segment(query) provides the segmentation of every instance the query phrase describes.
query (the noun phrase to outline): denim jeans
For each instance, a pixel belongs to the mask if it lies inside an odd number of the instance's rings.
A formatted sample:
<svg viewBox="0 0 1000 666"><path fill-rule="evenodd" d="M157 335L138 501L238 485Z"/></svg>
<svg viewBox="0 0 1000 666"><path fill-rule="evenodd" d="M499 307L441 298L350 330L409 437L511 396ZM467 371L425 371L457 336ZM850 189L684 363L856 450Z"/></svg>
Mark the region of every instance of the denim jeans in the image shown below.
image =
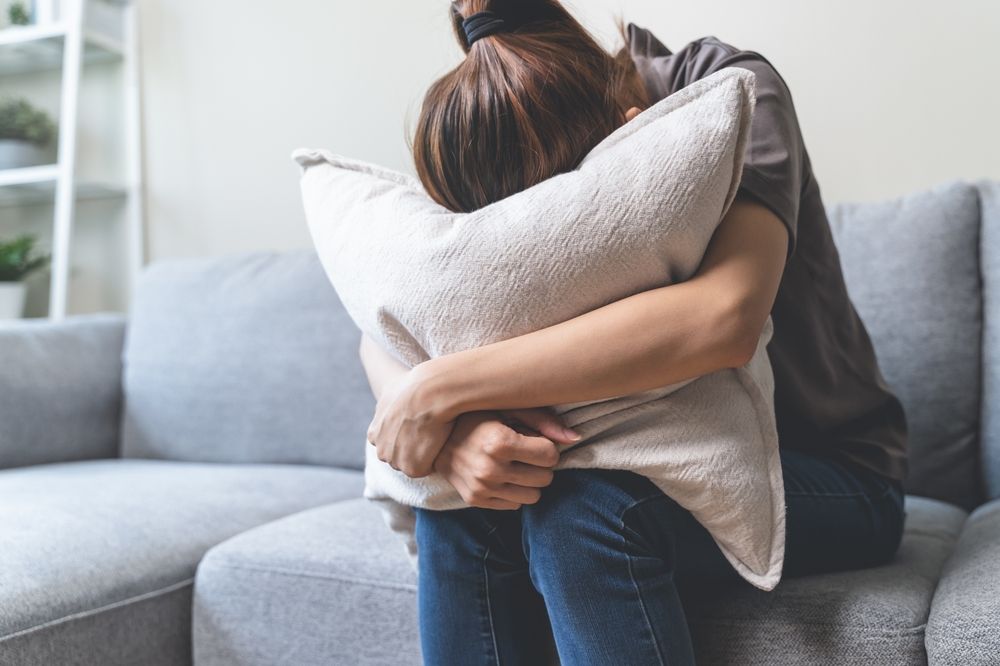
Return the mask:
<svg viewBox="0 0 1000 666"><path fill-rule="evenodd" d="M460 665L537 666L552 662L555 648L562 666L601 665L638 666L694 664L693 649L682 603L685 594L703 585L747 585L727 562L705 528L644 476L624 470L567 469L557 471L538 502L515 510L464 509L445 511L416 510L416 538L419 551L418 616L424 663L428 666ZM901 540L904 514L901 486L857 465L781 450L787 509L784 577L874 566L891 560Z"/></svg>

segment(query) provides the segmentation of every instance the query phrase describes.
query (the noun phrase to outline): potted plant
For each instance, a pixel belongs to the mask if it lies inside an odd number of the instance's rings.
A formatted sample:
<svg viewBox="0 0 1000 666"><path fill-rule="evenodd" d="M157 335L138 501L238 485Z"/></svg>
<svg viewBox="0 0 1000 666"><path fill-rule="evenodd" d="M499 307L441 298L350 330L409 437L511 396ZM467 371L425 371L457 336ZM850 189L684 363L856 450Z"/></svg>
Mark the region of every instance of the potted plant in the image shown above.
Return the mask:
<svg viewBox="0 0 1000 666"><path fill-rule="evenodd" d="M55 159L55 125L46 113L33 107L26 99L11 97L0 98L0 169L16 168L54 163Z"/></svg>
<svg viewBox="0 0 1000 666"><path fill-rule="evenodd" d="M26 288L23 281L27 276L46 265L50 259L50 255L44 256L36 256L35 249L36 238L29 234L24 234L8 241L0 240L0 319L16 319L22 317Z"/></svg>
<svg viewBox="0 0 1000 666"><path fill-rule="evenodd" d="M29 25L32 20L25 2L21 0L14 0L8 7L8 18L11 25Z"/></svg>

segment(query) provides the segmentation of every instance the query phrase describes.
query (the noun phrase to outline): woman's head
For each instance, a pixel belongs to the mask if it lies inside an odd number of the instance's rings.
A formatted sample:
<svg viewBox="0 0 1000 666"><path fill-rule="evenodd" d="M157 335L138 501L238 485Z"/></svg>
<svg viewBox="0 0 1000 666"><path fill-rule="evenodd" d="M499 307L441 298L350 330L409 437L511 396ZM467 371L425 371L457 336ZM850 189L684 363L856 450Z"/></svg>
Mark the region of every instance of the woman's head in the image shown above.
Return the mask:
<svg viewBox="0 0 1000 666"><path fill-rule="evenodd" d="M453 211L470 211L506 197L574 167L599 142L648 103L647 94L626 50L613 55L604 50L557 0L459 0L452 3L451 16L455 33L467 57L454 69L433 83L424 100L413 141L413 151L418 175L432 198ZM478 39L469 47L462 23L467 16L489 10L516 27Z"/></svg>

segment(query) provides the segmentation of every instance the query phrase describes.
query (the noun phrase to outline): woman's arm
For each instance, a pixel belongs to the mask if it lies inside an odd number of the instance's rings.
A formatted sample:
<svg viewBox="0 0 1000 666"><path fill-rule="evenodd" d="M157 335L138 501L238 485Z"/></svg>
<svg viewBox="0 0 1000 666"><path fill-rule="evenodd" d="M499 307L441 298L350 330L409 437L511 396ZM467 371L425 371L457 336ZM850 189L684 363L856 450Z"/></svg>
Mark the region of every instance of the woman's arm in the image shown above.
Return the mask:
<svg viewBox="0 0 1000 666"><path fill-rule="evenodd" d="M788 229L768 207L741 196L732 205L714 234L698 272L688 281L643 292L550 327L495 343L435 358L416 366L412 409L446 422L467 411L527 407L610 398L672 384L725 368L741 366L750 360L774 301L784 267L788 244Z"/></svg>
<svg viewBox="0 0 1000 666"><path fill-rule="evenodd" d="M392 356L367 335L363 333L359 349L359 354L373 394L377 402L392 384L403 380L410 369ZM525 426L557 443L569 444L579 440L580 436L570 429L564 427L557 415L545 408L525 408L527 409L494 410L497 421L507 423L513 422Z"/></svg>
<svg viewBox="0 0 1000 666"><path fill-rule="evenodd" d="M580 439L579 435L564 427L558 416L546 409L520 409L516 410L467 412L456 419L454 428L433 463L433 468L454 487L469 505L492 509L515 509L523 504L536 502L540 496L540 490L552 481L552 468L559 460L558 444L570 444ZM377 400L387 391L391 393L393 384L404 380L409 369L363 333L359 353L371 388ZM529 432L516 428L517 423L527 427Z"/></svg>

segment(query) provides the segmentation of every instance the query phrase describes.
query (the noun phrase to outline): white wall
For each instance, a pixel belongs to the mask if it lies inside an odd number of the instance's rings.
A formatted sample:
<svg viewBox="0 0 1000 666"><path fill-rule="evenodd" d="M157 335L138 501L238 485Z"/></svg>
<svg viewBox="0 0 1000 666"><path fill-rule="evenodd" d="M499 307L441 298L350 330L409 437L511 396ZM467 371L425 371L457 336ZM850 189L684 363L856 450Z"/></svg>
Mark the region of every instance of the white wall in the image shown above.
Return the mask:
<svg viewBox="0 0 1000 666"><path fill-rule="evenodd" d="M404 123L414 118L427 85L462 57L447 26L447 0L245 2L236 0L142 0L142 23L149 249L151 259L247 250L304 247L310 243L299 203L296 166L288 157L299 146L320 147L401 169L411 169ZM690 39L709 34L767 56L789 82L817 177L827 202L891 197L953 178L1000 177L1000 55L1000 4L994 0L844 0L820 3L797 0L731 0L672 2L657 0L578 0L570 5L607 42L614 38L613 17L617 14L652 30L675 51Z"/></svg>
<svg viewBox="0 0 1000 666"><path fill-rule="evenodd" d="M446 1L410 0L379 2L300 0L271 3L230 0L147 0L143 24L150 248L153 259L251 249L305 247L309 241L298 200L297 169L287 156L297 146L321 147L401 169L411 169L403 121L414 118L427 85L462 57L448 29ZM592 29L610 43L615 13L652 30L674 51L692 38L709 34L767 56L789 82L817 176L827 201L886 198L953 178L1000 177L1000 55L1000 4L992 0L846 0L820 3L791 0L663 2L659 0L578 0L571 5Z"/></svg>

